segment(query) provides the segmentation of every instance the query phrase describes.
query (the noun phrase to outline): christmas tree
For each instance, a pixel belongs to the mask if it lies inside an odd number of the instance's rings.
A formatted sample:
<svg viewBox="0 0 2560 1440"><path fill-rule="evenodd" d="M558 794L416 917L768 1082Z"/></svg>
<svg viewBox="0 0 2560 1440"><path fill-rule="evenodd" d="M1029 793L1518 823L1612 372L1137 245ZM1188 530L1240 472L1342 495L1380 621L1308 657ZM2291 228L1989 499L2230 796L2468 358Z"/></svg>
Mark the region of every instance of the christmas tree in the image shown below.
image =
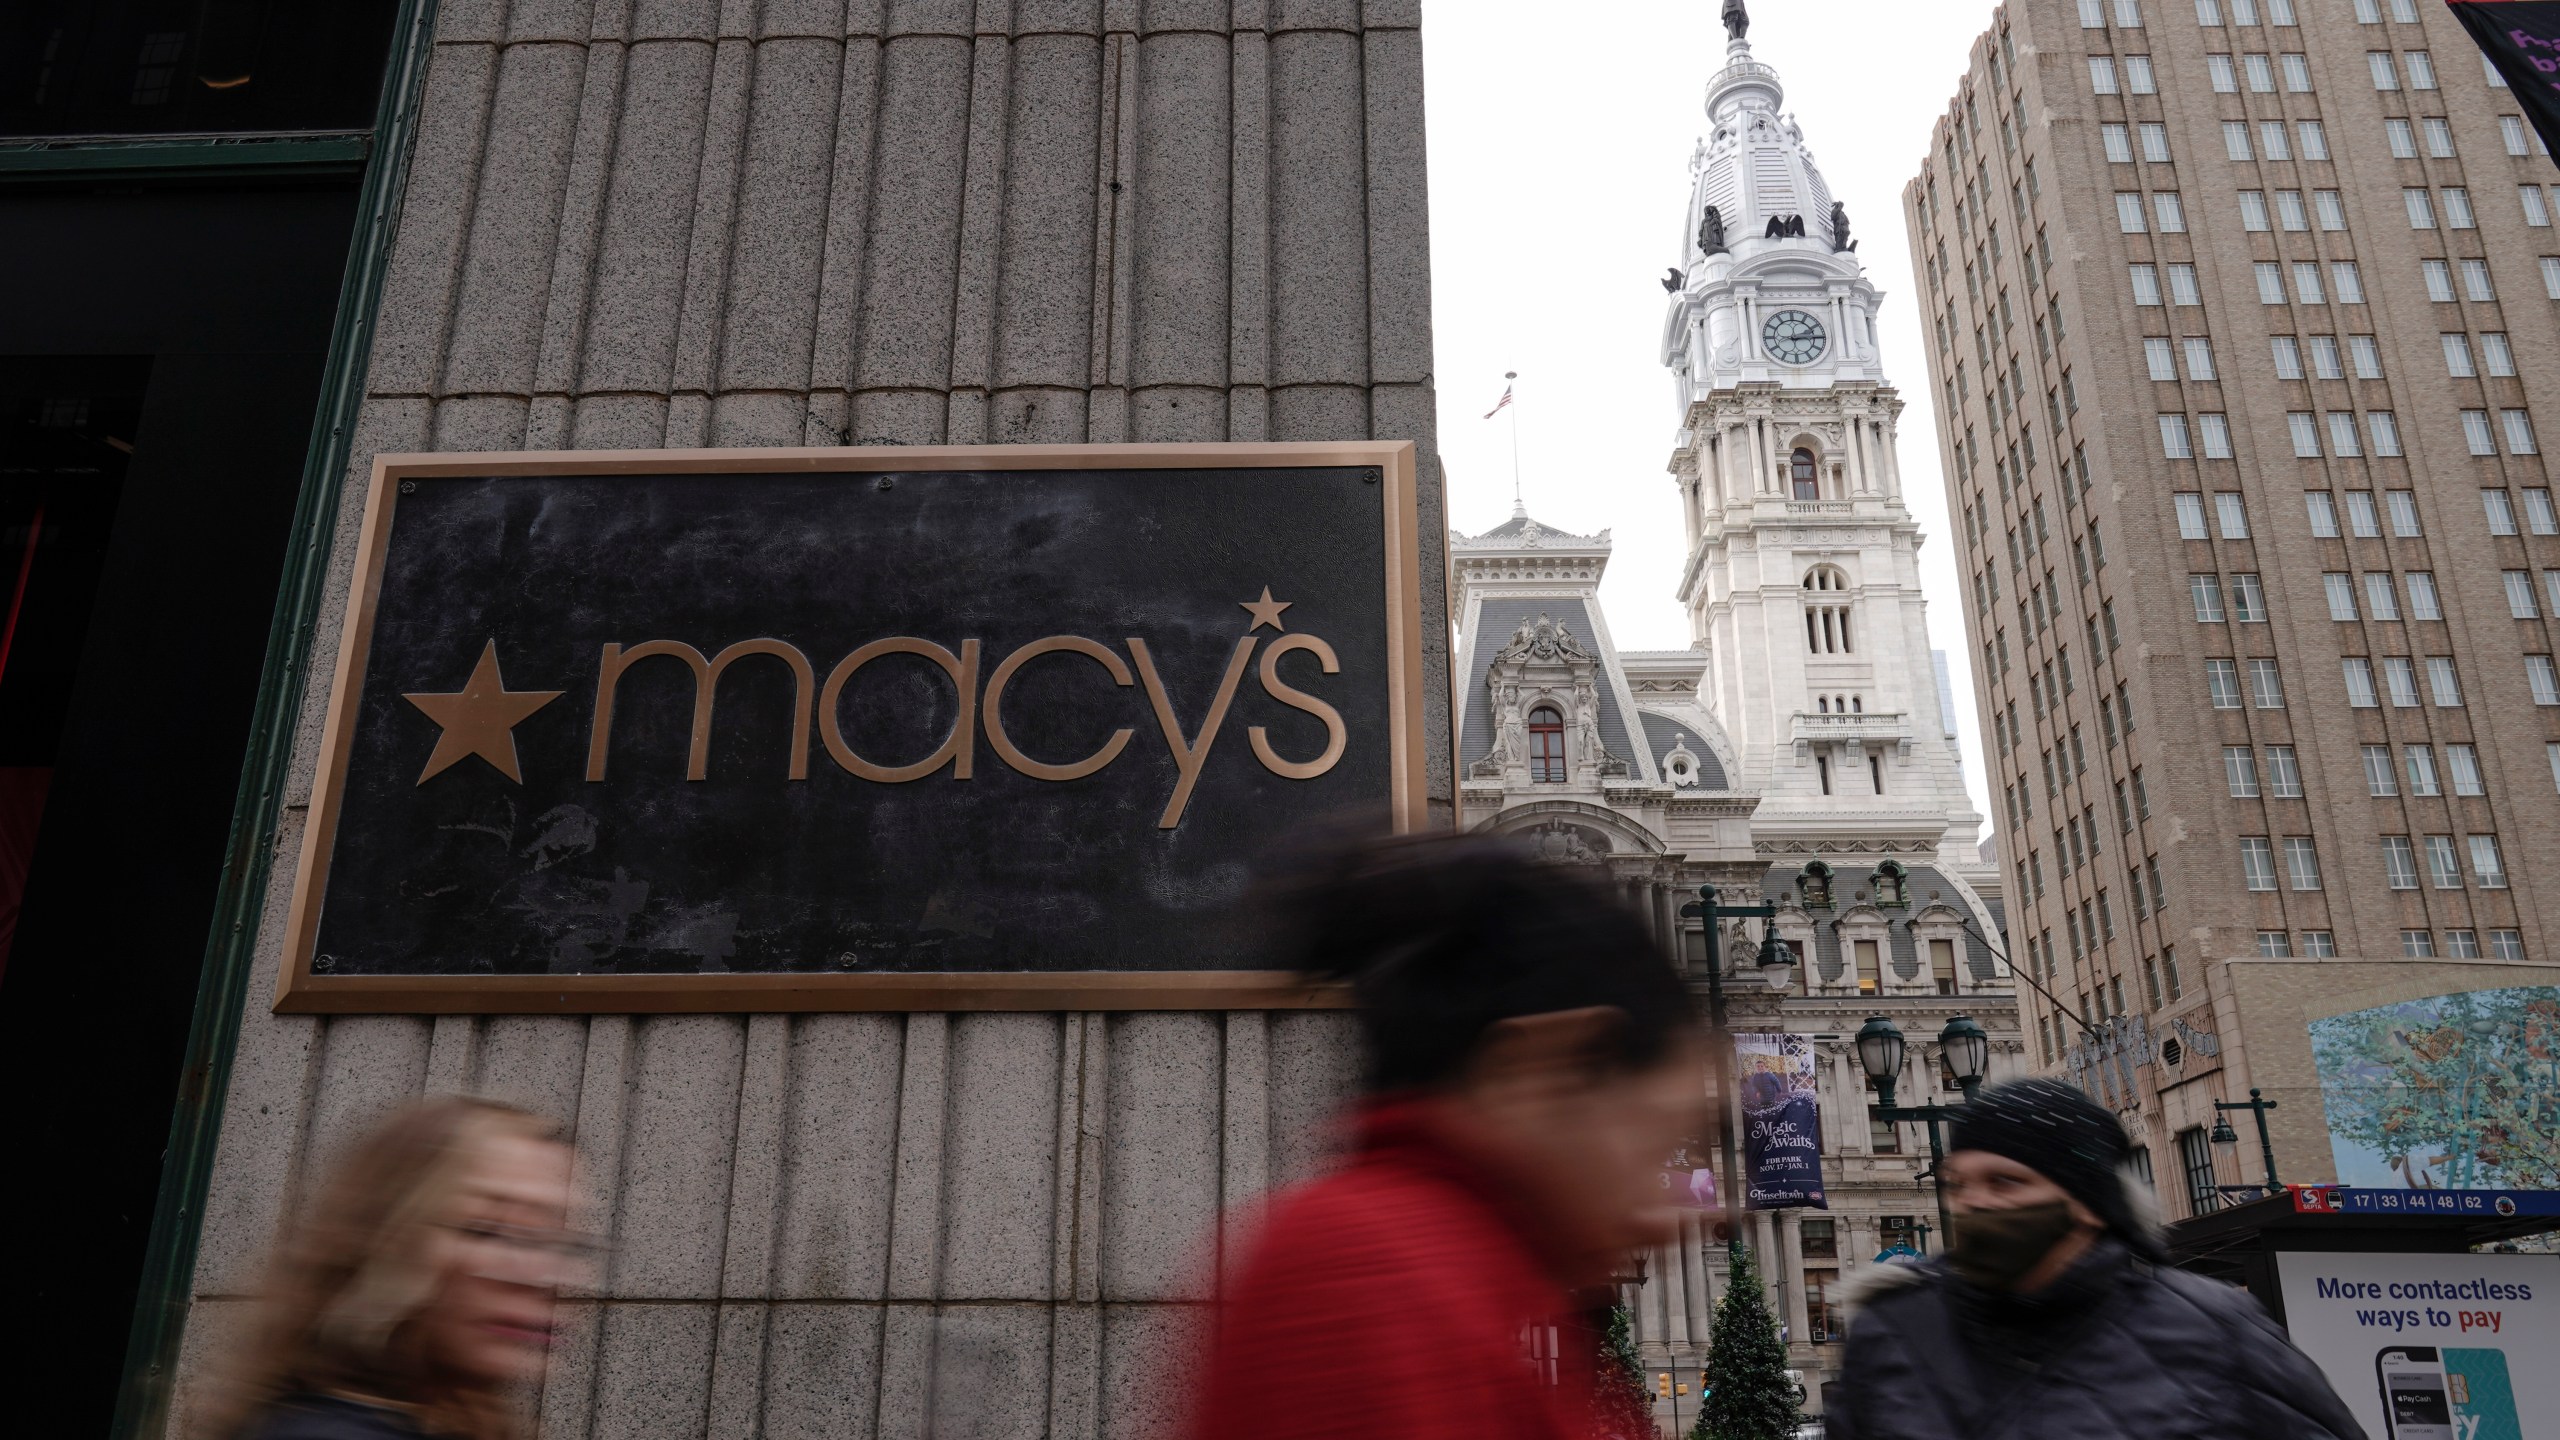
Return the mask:
<svg viewBox="0 0 2560 1440"><path fill-rule="evenodd" d="M1611 1307L1597 1360L1594 1391L1597 1433L1604 1440L1653 1440L1655 1433L1651 1416L1651 1400L1645 1388L1641 1364L1633 1342L1631 1317L1625 1305Z"/></svg>
<svg viewBox="0 0 2560 1440"><path fill-rule="evenodd" d="M1761 1281L1747 1247L1734 1248L1726 1289L1714 1313L1706 1374L1706 1394L1689 1440L1790 1440L1801 1421L1795 1386L1786 1373L1786 1353L1764 1296Z"/></svg>

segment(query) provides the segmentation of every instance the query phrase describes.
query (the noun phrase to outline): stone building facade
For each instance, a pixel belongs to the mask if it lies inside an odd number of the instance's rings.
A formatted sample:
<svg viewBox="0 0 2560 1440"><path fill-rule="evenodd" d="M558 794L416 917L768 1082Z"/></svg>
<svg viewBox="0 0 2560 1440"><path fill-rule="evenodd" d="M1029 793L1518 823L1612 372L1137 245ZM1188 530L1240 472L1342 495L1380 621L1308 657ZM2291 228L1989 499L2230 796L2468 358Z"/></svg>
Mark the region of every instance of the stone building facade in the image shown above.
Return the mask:
<svg viewBox="0 0 2560 1440"><path fill-rule="evenodd" d="M1872 1122L1873 1095L1849 1041L1869 1015L1891 1016L1910 1042L1897 1100L1953 1100L1934 1041L1949 1019L1969 1014L1993 1036L1992 1076L2018 1073L2027 1062L2002 939L1997 869L1983 862L1927 629L1915 558L1922 536L1901 500L1894 425L1901 403L1880 370L1874 320L1878 299L1770 67L1754 59L1736 16L1725 66L1710 78L1681 264L1660 355L1675 376L1681 423L1670 465L1691 551L1677 598L1691 622L1690 649L1620 652L1598 599L1611 537L1560 532L1521 511L1484 535L1450 537L1459 636L1455 664L1461 825L1528 836L1556 861L1601 866L1653 920L1703 993L1710 964L1721 968L1735 1030L1807 1035L1817 1060L1828 1209L1748 1214L1743 1222L1810 1392L1838 1374L1844 1321L1829 1298L1840 1281L1894 1246L1922 1247L1938 1223L1922 1131ZM1648 1375L1695 1387L1726 1265L1718 1218L1702 1215L1627 1293ZM1776 929L1796 963L1772 972L1758 966L1757 921L1711 938L1679 909L1705 882L1735 904L1776 903Z"/></svg>
<svg viewBox="0 0 2560 1440"><path fill-rule="evenodd" d="M2560 680L2552 672L2560 529L2536 432L2554 413L2560 267L2550 161L2459 25L2438 5L2348 0L2081 0L2004 6L1995 13L1903 199L1926 324L1951 514L1959 516L1967 616L2017 956L2050 993L2026 1004L2034 1059L2115 1105L2141 1140L2171 1217L2215 1207L2218 1186L2259 1182L2254 1146L2213 1154L2214 1103L2264 1089L2285 1182L2337 1179L2303 1027L2312 1019L2390 1000L2560 979L2552 927L2560 891L2529 862L2560 842Z"/></svg>
<svg viewBox="0 0 2560 1440"><path fill-rule="evenodd" d="M171 1434L185 1427L209 1359L236 1333L262 1250L333 1158L385 1110L429 1091L477 1090L519 1100L562 1122L580 1145L594 1224L617 1244L601 1286L577 1298L536 1413L544 1437L916 1435L1065 1440L1150 1433L1182 1399L1163 1378L1216 1271L1216 1217L1316 1162L1356 1069L1347 1017L1322 1011L495 1017L272 1015L272 994L369 464L377 452L895 443L1413 439L1421 448L1424 614L1442 615L1418 6L1407 0L873 0L754 4L446 1L435 17L411 162L335 528L307 538L332 556L255 953L195 1253ZM1446 696L1446 651L1426 624L1425 694ZM1449 774L1443 738L1425 770Z"/></svg>

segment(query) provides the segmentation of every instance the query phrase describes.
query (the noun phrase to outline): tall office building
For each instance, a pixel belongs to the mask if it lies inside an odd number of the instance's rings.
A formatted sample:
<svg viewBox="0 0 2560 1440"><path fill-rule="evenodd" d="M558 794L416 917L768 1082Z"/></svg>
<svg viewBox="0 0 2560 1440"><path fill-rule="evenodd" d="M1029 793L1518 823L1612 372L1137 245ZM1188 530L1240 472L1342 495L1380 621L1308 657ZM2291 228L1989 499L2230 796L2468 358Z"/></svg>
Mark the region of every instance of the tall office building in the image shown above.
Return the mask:
<svg viewBox="0 0 2560 1440"><path fill-rule="evenodd" d="M2560 675L2554 671L2560 527L2537 437L2560 420L2560 248L2553 164L2455 21L2421 0L2047 0L1997 11L1905 197L1966 597L2015 962L2050 994L2024 997L2034 1057L2115 1105L2142 1132L2172 1216L2215 1208L2221 1187L2264 1179L2250 1115L2233 1116L2245 1145L2214 1147L2215 1102L2265 1090L2281 1180L2462 1185L2468 1140L2408 1146L2366 1127L2331 1040L2340 1017L2560 978L2559 888L2533 862L2560 842Z"/></svg>

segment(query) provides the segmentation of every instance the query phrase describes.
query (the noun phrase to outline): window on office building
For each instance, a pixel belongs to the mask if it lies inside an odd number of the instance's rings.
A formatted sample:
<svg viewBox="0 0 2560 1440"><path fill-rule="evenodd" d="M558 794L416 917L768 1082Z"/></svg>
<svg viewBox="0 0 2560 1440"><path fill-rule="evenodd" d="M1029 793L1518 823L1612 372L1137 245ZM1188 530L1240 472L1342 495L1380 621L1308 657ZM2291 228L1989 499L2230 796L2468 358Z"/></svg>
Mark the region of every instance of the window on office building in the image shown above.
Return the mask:
<svg viewBox="0 0 2560 1440"><path fill-rule="evenodd" d="M2368 744L2361 747L2361 754L2370 796L2384 797L2397 795L2396 771L2387 745ZM2560 791L2560 770L2555 770L2555 789Z"/></svg>
<svg viewBox="0 0 2560 1440"><path fill-rule="evenodd" d="M2212 1150L2207 1131L2201 1127L2192 1127L2181 1131L2175 1136L2191 1215L2211 1214L2220 1208L2221 1203Z"/></svg>
<svg viewBox="0 0 2560 1440"><path fill-rule="evenodd" d="M2409 836L2382 836L2380 840L2387 887L2394 890L2414 890L2418 887L2416 854Z"/></svg>

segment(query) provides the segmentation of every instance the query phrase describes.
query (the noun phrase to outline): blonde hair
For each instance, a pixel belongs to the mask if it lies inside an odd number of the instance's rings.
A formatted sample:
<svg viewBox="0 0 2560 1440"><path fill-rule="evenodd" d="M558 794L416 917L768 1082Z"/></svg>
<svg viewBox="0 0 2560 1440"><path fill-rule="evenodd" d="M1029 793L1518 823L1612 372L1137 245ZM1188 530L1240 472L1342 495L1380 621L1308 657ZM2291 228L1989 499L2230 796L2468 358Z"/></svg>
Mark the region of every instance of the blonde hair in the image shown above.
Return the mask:
<svg viewBox="0 0 2560 1440"><path fill-rule="evenodd" d="M450 1096L413 1103L389 1117L336 1168L272 1263L260 1313L199 1433L206 1440L230 1440L247 1435L281 1399L300 1394L337 1394L393 1403L407 1408L427 1433L467 1440L508 1440L516 1431L515 1417L499 1392L435 1369L415 1322L448 1280L428 1231L447 1220L469 1172L500 1141L511 1137L564 1144L556 1126L529 1112L488 1100Z"/></svg>

